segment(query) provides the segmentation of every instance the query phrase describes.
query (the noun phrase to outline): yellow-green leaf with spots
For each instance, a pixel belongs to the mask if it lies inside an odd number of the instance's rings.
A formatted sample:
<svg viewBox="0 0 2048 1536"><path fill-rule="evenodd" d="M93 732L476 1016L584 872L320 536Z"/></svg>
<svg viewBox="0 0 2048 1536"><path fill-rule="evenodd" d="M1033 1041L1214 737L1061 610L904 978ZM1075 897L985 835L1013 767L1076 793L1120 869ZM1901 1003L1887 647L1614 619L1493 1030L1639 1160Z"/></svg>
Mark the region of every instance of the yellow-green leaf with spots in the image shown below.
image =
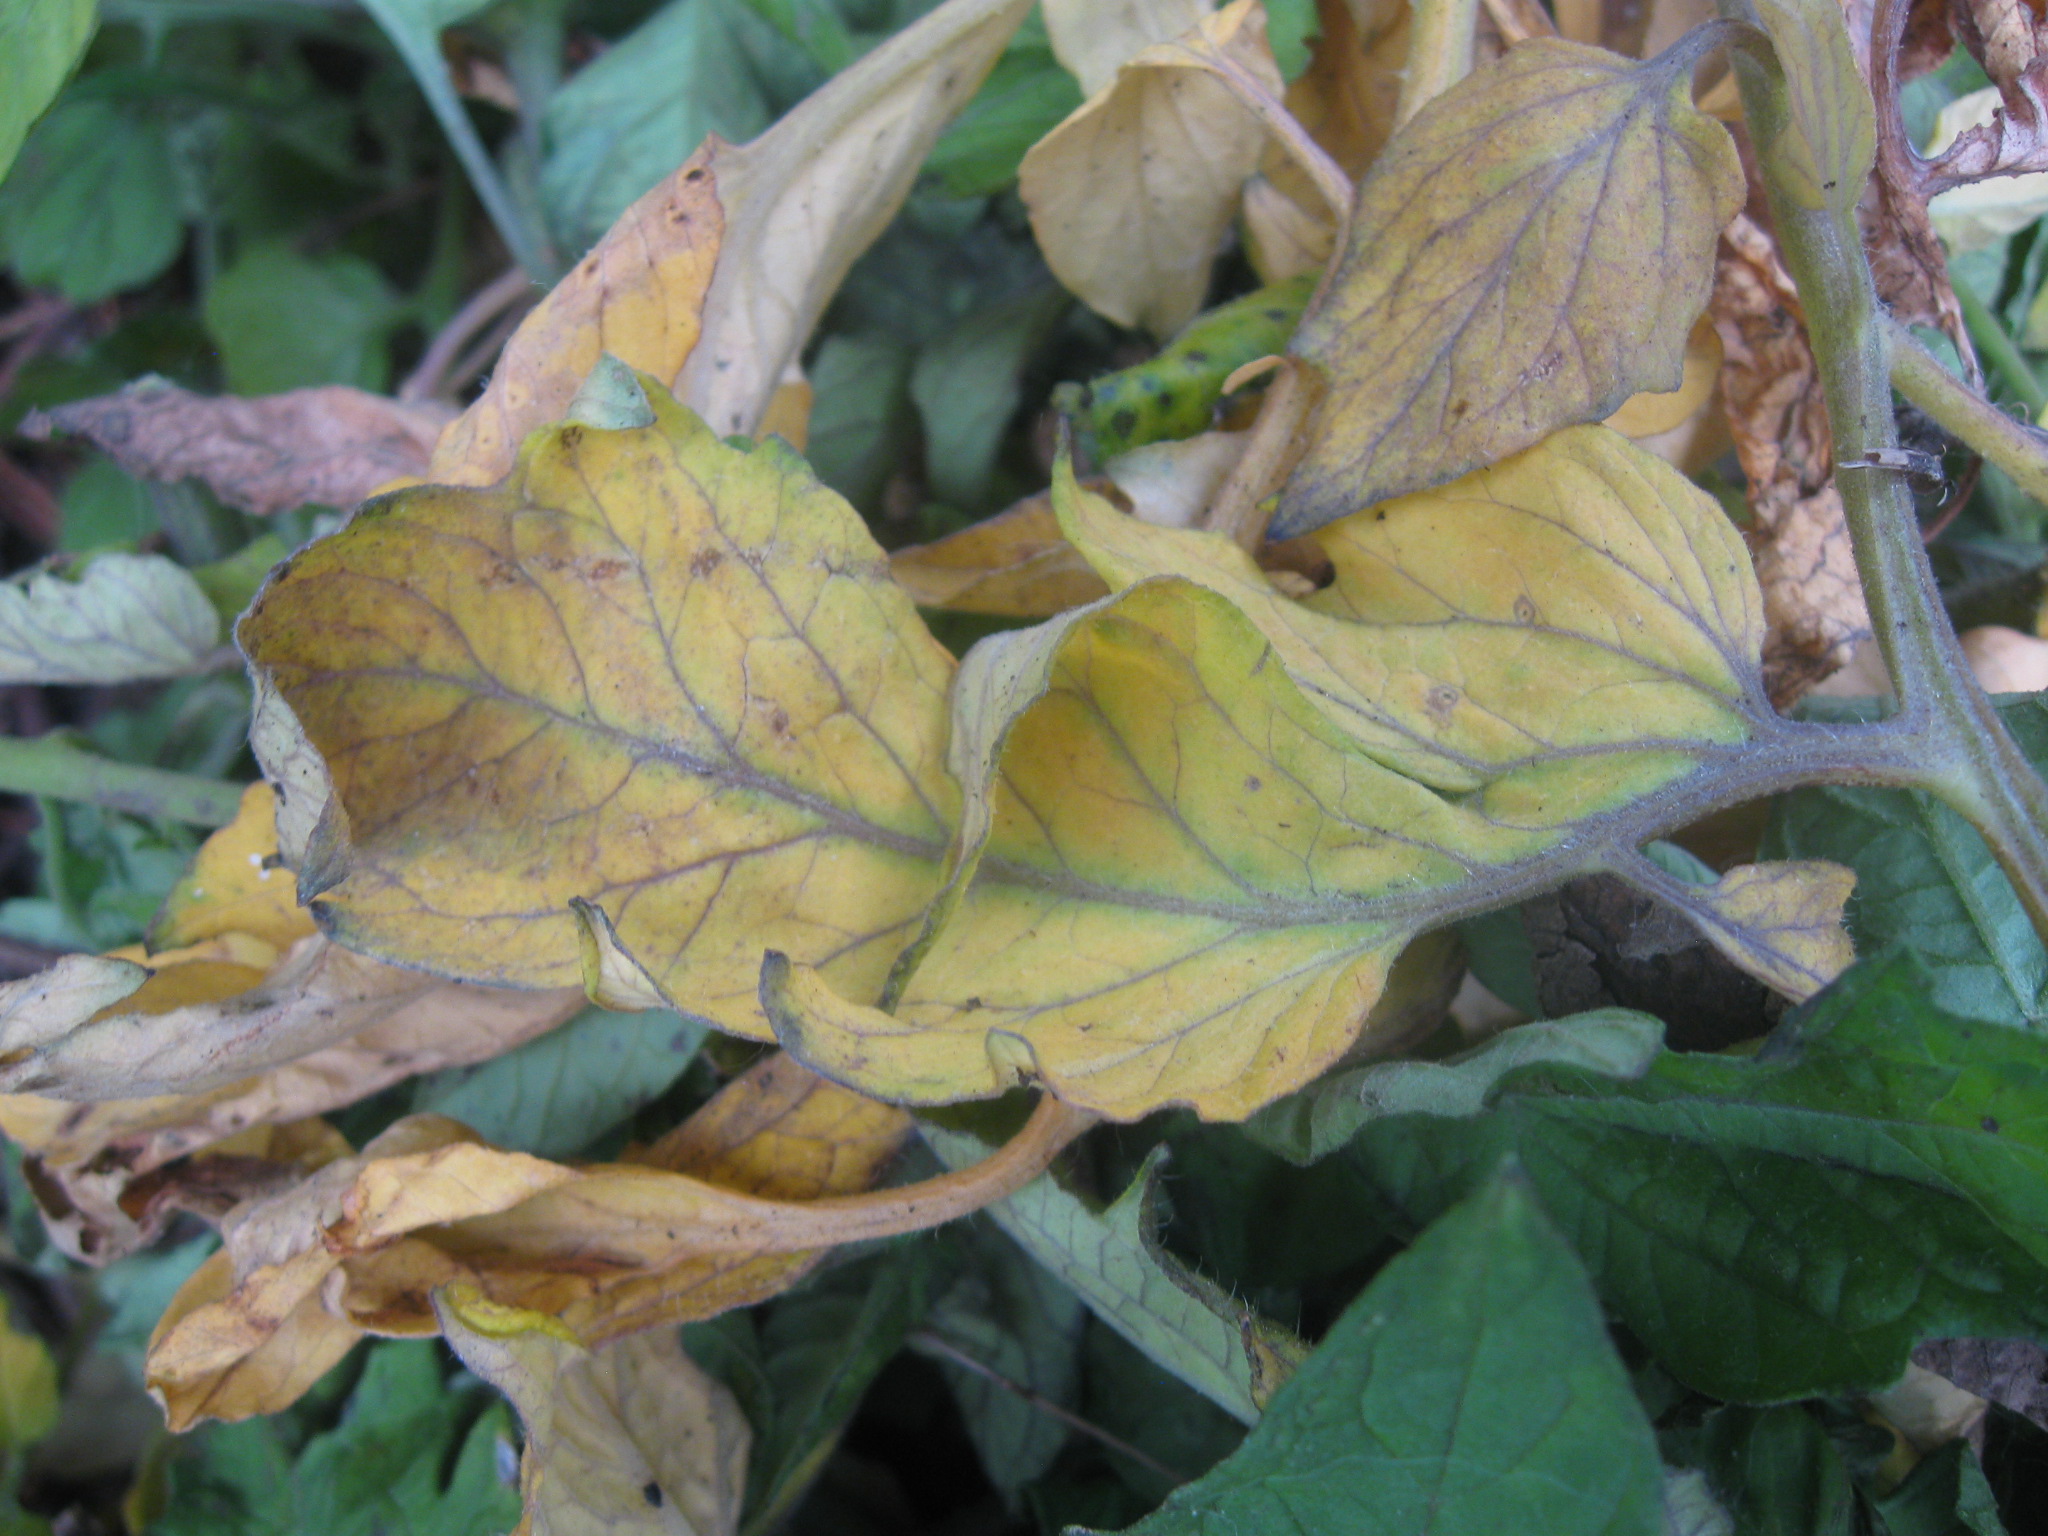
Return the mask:
<svg viewBox="0 0 2048 1536"><path fill-rule="evenodd" d="M935 890L958 799L943 765L950 656L926 632L855 512L781 446L728 447L650 380L643 424L610 431L572 421L533 435L510 479L495 489L410 488L370 504L349 527L281 568L240 628L242 646L332 781L300 853L299 888L336 939L389 961L479 981L532 986L575 984L582 970L572 899L590 903L657 988L729 1031L764 1034L753 999L762 949L781 948L821 968L850 993L872 995ZM298 754L289 809L304 826L311 774Z"/></svg>
<svg viewBox="0 0 2048 1536"><path fill-rule="evenodd" d="M1362 185L1334 282L1298 330L1293 351L1319 372L1328 389L1308 426L1305 457L1281 496L1274 534L1290 538L1392 496L1446 482L1533 444L1560 426L1604 419L1634 393L1679 387L1688 330L1708 299L1716 237L1742 203L1743 178L1728 131L1692 108L1688 92L1703 33L1648 62L1553 39L1524 43L1439 96L1395 136Z"/></svg>

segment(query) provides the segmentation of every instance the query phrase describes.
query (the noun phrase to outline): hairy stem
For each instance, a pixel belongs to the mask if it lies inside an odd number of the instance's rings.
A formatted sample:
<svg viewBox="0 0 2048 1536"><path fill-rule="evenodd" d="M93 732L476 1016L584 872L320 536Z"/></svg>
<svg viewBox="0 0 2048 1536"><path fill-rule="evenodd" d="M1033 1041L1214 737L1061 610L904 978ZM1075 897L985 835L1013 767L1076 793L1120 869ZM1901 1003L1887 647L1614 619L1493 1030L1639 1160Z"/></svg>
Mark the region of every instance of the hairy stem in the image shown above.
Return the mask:
<svg viewBox="0 0 2048 1536"><path fill-rule="evenodd" d="M0 791L93 804L103 808L205 827L223 826L235 817L242 792L241 785L111 760L82 749L54 734L28 739L0 737Z"/></svg>
<svg viewBox="0 0 2048 1536"><path fill-rule="evenodd" d="M1794 133L1783 72L1767 55L1747 47L1736 49L1735 68L1760 160L1785 262L1801 294L1833 431L1838 484L1867 607L1901 707L1889 728L1915 745L1926 788L1965 815L1985 838L2044 941L2048 943L2048 790L2016 745L1973 677L1942 606L1904 475L1875 461L1897 445L1887 337L1852 203L1815 207L1798 200L1773 148L1789 143ZM1741 0L1723 0L1730 14L1738 14Z"/></svg>
<svg viewBox="0 0 2048 1536"><path fill-rule="evenodd" d="M2008 476L2033 499L2048 505L2048 434L2013 418L1956 377L1905 325L1888 316L1883 323L1891 355L1891 383L1898 393Z"/></svg>

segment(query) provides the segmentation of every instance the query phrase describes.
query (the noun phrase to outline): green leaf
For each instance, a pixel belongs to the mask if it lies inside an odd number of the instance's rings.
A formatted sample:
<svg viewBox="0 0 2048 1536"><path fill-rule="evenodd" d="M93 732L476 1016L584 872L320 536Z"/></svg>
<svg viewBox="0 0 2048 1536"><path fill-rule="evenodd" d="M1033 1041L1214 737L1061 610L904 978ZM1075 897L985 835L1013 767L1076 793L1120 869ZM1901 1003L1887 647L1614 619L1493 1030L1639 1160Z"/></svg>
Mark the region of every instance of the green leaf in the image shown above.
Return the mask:
<svg viewBox="0 0 2048 1536"><path fill-rule="evenodd" d="M7 62L7 88L0 92L0 178L5 178L34 120L48 107L83 52L96 27L96 0L0 0L0 58Z"/></svg>
<svg viewBox="0 0 2048 1536"><path fill-rule="evenodd" d="M540 192L553 232L567 250L580 253L596 242L628 206L675 169L710 132L736 143L754 137L774 118L753 58L769 28L742 0L674 0L584 68L549 99L541 122L546 154L540 175Z"/></svg>
<svg viewBox="0 0 2048 1536"><path fill-rule="evenodd" d="M498 1536L520 1520L519 1495L497 1476L498 1444L512 1442L511 1417L504 1405L475 1383L459 1388L444 1380L435 1343L423 1340L376 1343L337 1426L313 1438L293 1462L284 1421L265 1419L212 1427L205 1433L203 1458L173 1465L169 1509L150 1529L152 1536L295 1536L316 1530L326 1536Z"/></svg>
<svg viewBox="0 0 2048 1536"><path fill-rule="evenodd" d="M1360 1168L1391 1198L1426 1220L1512 1155L1588 1263L1607 1302L1671 1373L1697 1389L1728 1400L1766 1402L1824 1393L1876 1390L1898 1378L1914 1341L1929 1336L2043 1336L2048 1330L2048 1116L2048 1050L2028 1035L1971 1027L1928 1006L1925 972L1909 953L1864 963L1779 1032L1753 1060L1666 1054L1633 1083L1547 1066L1508 1077L1483 1115L1462 1119L1407 1115L1369 1122L1353 1146Z"/></svg>
<svg viewBox="0 0 2048 1536"><path fill-rule="evenodd" d="M221 641L221 621L203 589L181 566L162 556L111 552L92 559L74 581L47 569L0 585L0 683L73 684L115 683L175 676L201 669Z"/></svg>
<svg viewBox="0 0 2048 1536"><path fill-rule="evenodd" d="M310 258L283 247L265 246L250 250L216 279L205 297L206 327L219 346L230 389L242 395L263 395L328 383L350 384L382 392L389 379L386 340L401 318L396 299L379 270L362 258L343 253Z"/></svg>
<svg viewBox="0 0 2048 1536"><path fill-rule="evenodd" d="M179 177L168 142L160 130L110 102L87 99L62 104L30 134L12 174L0 189L0 248L24 283L55 287L76 304L88 304L151 281L176 259L183 242L183 220L178 201Z"/></svg>
<svg viewBox="0 0 2048 1536"><path fill-rule="evenodd" d="M1265 1147L1297 1163L1307 1164L1341 1149L1366 1124L1385 1117L1412 1114L1452 1117L1477 1115L1502 1077L1534 1063L1547 1062L1619 1078L1639 1077L1662 1050L1663 1025L1651 1016L1618 1007L1514 1027L1482 1045L1441 1062L1410 1060L1379 1062L1337 1071L1257 1112L1245 1124L1246 1133Z"/></svg>
<svg viewBox="0 0 2048 1536"><path fill-rule="evenodd" d="M1247 1424L1259 1418L1263 1362L1252 1346L1251 1313L1234 1305L1220 1288L1180 1263L1156 1243L1158 1178L1166 1156L1156 1150L1127 1190L1107 1209L1096 1209L1048 1173L986 1211L1029 1254L1071 1288L1094 1313L1148 1357ZM960 1167L984 1157L989 1149L976 1138L926 1123L920 1132L948 1166Z"/></svg>
<svg viewBox="0 0 2048 1536"><path fill-rule="evenodd" d="M1543 1532L1545 1536L1658 1536L1663 1526L1663 1479L1651 1430L1634 1398L1582 1269L1519 1179L1501 1178L1441 1219L1409 1251L1392 1261L1343 1315L1234 1456L1174 1495L1131 1536L1258 1532L1263 1536L1314 1536L1339 1531L1363 1536L1494 1536L1503 1531Z"/></svg>
<svg viewBox="0 0 2048 1536"><path fill-rule="evenodd" d="M1079 1298L1044 1268L1029 1262L1012 1241L990 1226L974 1222L961 1235L968 1265L936 1303L925 1325L942 1348L927 1347L948 1382L990 1482L1007 1495L1044 1474L1069 1438L1067 1426L1038 1406L962 1362L964 1356L1051 1404L1072 1408L1080 1386L1080 1349L1087 1312Z"/></svg>
<svg viewBox="0 0 2048 1536"><path fill-rule="evenodd" d="M1727 131L1692 108L1689 87L1700 48L1690 40L1643 64L1575 43L1542 38L1517 47L1438 97L1395 135L1361 186L1346 248L1328 290L1298 332L1293 350L1324 375L1330 390L1307 427L1305 457L1282 493L1273 535L1291 538L1395 495L1444 483L1535 443L1562 426L1606 418L1634 392L1678 388L1687 331L1707 300L1717 233L1742 203L1743 178Z"/></svg>
<svg viewBox="0 0 2048 1536"><path fill-rule="evenodd" d="M158 526L156 515L146 487L110 459L94 457L79 468L65 485L61 498L62 514L60 549L66 553L85 553L114 548L131 551Z"/></svg>
<svg viewBox="0 0 2048 1536"><path fill-rule="evenodd" d="M911 374L909 390L925 425L930 485L937 496L963 509L978 510L987 498L999 448L1022 399L1021 372L1070 302L1058 288L1050 288L972 314L920 352Z"/></svg>
<svg viewBox="0 0 2048 1536"><path fill-rule="evenodd" d="M59 1400L56 1364L46 1343L35 1333L18 1325L13 1315L17 1308L11 1304L0 1302L0 1453L18 1453L46 1436L58 1422Z"/></svg>
<svg viewBox="0 0 2048 1536"><path fill-rule="evenodd" d="M911 349L892 336L875 334L847 335L827 335L809 368L814 397L806 454L821 481L864 510L878 509L883 490L914 438L916 425L907 385L914 359Z"/></svg>
<svg viewBox="0 0 2048 1536"><path fill-rule="evenodd" d="M1954 1440L1923 1458L1895 1491L1875 1502L1889 1536L2007 1536L1993 1493L1973 1448L1967 1440Z"/></svg>
<svg viewBox="0 0 2048 1536"><path fill-rule="evenodd" d="M985 196L1004 191L1015 183L1020 162L1027 150L1082 103L1082 94L1074 78L1055 58L1036 12L1013 39L980 90L938 140L922 171L948 197L963 198Z"/></svg>
<svg viewBox="0 0 2048 1536"><path fill-rule="evenodd" d="M1812 1413L1798 1405L1761 1409L1730 1407L1713 1412L1702 1425L1701 1446L1711 1483L1724 1492L1741 1536L1857 1536L1855 1493L1843 1460Z"/></svg>
<svg viewBox="0 0 2048 1536"><path fill-rule="evenodd" d="M1893 944L1907 945L1924 958L1933 1005L1956 1017L2048 1030L2048 956L2018 900L1978 834L1955 812L1921 792L1811 786L1779 798L1764 844L1763 856L1828 858L1854 869L1859 879L1846 916L1860 953L1871 953ZM2031 697L2005 702L1999 713L2021 748L2035 765L2048 765L2048 703Z"/></svg>
<svg viewBox="0 0 2048 1536"><path fill-rule="evenodd" d="M754 1430L743 1536L759 1536L791 1511L822 1468L876 1374L900 1348L927 1308L928 1248L898 1242L873 1261L831 1270L773 1304L756 1331L751 1314L735 1313L684 1328L684 1343L692 1358L733 1390Z"/></svg>
<svg viewBox="0 0 2048 1536"><path fill-rule="evenodd" d="M583 1150L631 1114L666 1091L691 1063L706 1031L703 1023L660 1010L633 1015L591 1008L551 1032L477 1066L446 1070L415 1081L411 1111L444 1114L465 1123L490 1143L557 1159Z"/></svg>

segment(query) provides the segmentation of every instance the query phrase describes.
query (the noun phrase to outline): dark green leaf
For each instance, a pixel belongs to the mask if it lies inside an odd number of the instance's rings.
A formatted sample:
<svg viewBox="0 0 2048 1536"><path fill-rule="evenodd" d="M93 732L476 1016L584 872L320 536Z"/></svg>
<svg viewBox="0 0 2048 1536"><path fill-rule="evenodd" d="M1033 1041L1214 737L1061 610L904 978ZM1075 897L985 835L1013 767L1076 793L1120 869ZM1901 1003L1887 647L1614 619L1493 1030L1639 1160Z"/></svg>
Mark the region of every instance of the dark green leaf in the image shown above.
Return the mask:
<svg viewBox="0 0 2048 1536"><path fill-rule="evenodd" d="M1078 83L1053 54L1042 23L1035 12L1008 47L978 93L938 140L923 169L948 196L966 198L1001 192L1014 183L1022 157L1028 149L1082 103Z"/></svg>
<svg viewBox="0 0 2048 1536"><path fill-rule="evenodd" d="M1946 1444L1922 1459L1895 1491L1876 1502L1889 1536L2007 1536L1992 1493L1975 1453L1967 1441L1959 1440Z"/></svg>
<svg viewBox="0 0 2048 1536"><path fill-rule="evenodd" d="M709 132L739 143L766 129L773 117L749 47L759 47L768 27L742 0L673 0L584 69L549 99L542 123L547 152L539 184L552 229L567 250L578 253L595 243L629 205L682 163ZM786 46L769 34L768 45Z"/></svg>
<svg viewBox="0 0 2048 1536"><path fill-rule="evenodd" d="M7 89L0 93L0 177L5 177L33 121L48 107L92 36L97 17L97 0L0 0L0 56L7 62Z"/></svg>
<svg viewBox="0 0 2048 1536"><path fill-rule="evenodd" d="M933 1308L926 1327L939 1347L930 1349L957 1400L988 1477L999 1490L1010 1493L1043 1474L1068 1439L1069 1428L1055 1416L963 1362L970 1359L1049 1404L1072 1409L1080 1384L1080 1346L1087 1312L1080 1299L991 1224L976 1221L961 1234L967 1266Z"/></svg>
<svg viewBox="0 0 2048 1536"><path fill-rule="evenodd" d="M399 319L395 297L377 269L362 258L345 254L311 257L271 245L248 252L216 280L205 299L205 324L218 345L231 390L255 396L326 383L352 384L375 392L385 389L390 371L385 342Z"/></svg>
<svg viewBox="0 0 2048 1536"><path fill-rule="evenodd" d="M1134 1529L1141 1536L1258 1532L1262 1536L1495 1535L1510 1530L1550 1536L1657 1536L1663 1523L1663 1479L1652 1434L1633 1395L1583 1271L1519 1179L1503 1177L1445 1216L1373 1282L1279 1395L1239 1451Z"/></svg>
<svg viewBox="0 0 2048 1536"><path fill-rule="evenodd" d="M177 169L162 131L108 101L85 99L59 105L31 134L11 175L0 189L0 247L24 283L56 287L77 304L90 303L152 281L177 257L183 240Z"/></svg>
<svg viewBox="0 0 2048 1536"><path fill-rule="evenodd" d="M662 1095L692 1063L706 1026L664 1010L626 1014L591 1008L546 1035L477 1066L447 1070L416 1081L412 1111L445 1114L468 1125L492 1143L546 1157L564 1157L583 1150L645 1104Z"/></svg>
<svg viewBox="0 0 2048 1536"><path fill-rule="evenodd" d="M1737 1536L1856 1536L1856 1500L1847 1468L1818 1421L1805 1408L1788 1406L1762 1409L1732 1407L1715 1411L1705 1422L1699 1441L1711 1483L1719 1490L1735 1518Z"/></svg>
<svg viewBox="0 0 2048 1536"><path fill-rule="evenodd" d="M1633 1083L1543 1066L1507 1078L1487 1113L1466 1119L1407 1116L1370 1122L1353 1147L1365 1173L1421 1220L1444 1208L1508 1155L1519 1159L1552 1216L1579 1247L1609 1304L1675 1376L1714 1396L1749 1402L1879 1388L1897 1378L1916 1339L1933 1335L2041 1336L2048 1331L2048 1290L2040 1258L2048 1248L2048 1049L2029 1036L1946 1018L1927 1005L1925 974L1911 954L1866 962L1779 1032L1755 1060L1667 1054Z"/></svg>

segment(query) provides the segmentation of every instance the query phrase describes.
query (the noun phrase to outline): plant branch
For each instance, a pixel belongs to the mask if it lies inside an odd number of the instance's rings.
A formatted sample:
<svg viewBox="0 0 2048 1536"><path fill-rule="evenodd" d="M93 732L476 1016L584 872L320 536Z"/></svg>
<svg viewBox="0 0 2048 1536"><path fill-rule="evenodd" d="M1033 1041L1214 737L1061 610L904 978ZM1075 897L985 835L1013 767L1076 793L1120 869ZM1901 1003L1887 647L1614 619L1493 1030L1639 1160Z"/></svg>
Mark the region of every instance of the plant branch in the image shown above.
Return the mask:
<svg viewBox="0 0 2048 1536"><path fill-rule="evenodd" d="M480 332L534 291L531 279L523 268L514 266L471 296L431 341L414 369L397 391L399 399L409 401L429 399L440 393L461 350Z"/></svg>
<svg viewBox="0 0 2048 1536"><path fill-rule="evenodd" d="M1787 266L1801 294L1834 435L1838 485L1867 606L1900 706L1890 729L1919 746L1926 788L1964 814L1985 838L2044 941L2048 943L2048 788L2026 760L1974 678L1944 611L1904 475L1882 463L1898 448L1886 335L1851 198L1831 199L1832 206L1810 206L1785 190L1798 183L1781 162L1797 134L1782 68L1762 49L1737 47L1734 64ZM1744 0L1722 0L1736 17Z"/></svg>
<svg viewBox="0 0 2048 1536"><path fill-rule="evenodd" d="M1427 103L1463 79L1470 72L1474 48L1479 0L1415 0L1409 50L1395 116L1396 129L1410 121Z"/></svg>
<svg viewBox="0 0 2048 1536"><path fill-rule="evenodd" d="M236 816L242 792L241 785L108 759L75 746L58 734L26 739L0 737L0 792L81 802L138 815L208 827L224 826Z"/></svg>
<svg viewBox="0 0 2048 1536"><path fill-rule="evenodd" d="M1905 324L1886 316L1884 326L1891 357L1891 383L1898 393L2008 476L2033 499L2048 505L2048 433L2012 417L1954 376Z"/></svg>
<svg viewBox="0 0 2048 1536"><path fill-rule="evenodd" d="M1991 367L2020 398L2032 416L2038 418L2048 406L2048 394L2002 322L1967 282L1958 282L1952 285L1970 337Z"/></svg>

